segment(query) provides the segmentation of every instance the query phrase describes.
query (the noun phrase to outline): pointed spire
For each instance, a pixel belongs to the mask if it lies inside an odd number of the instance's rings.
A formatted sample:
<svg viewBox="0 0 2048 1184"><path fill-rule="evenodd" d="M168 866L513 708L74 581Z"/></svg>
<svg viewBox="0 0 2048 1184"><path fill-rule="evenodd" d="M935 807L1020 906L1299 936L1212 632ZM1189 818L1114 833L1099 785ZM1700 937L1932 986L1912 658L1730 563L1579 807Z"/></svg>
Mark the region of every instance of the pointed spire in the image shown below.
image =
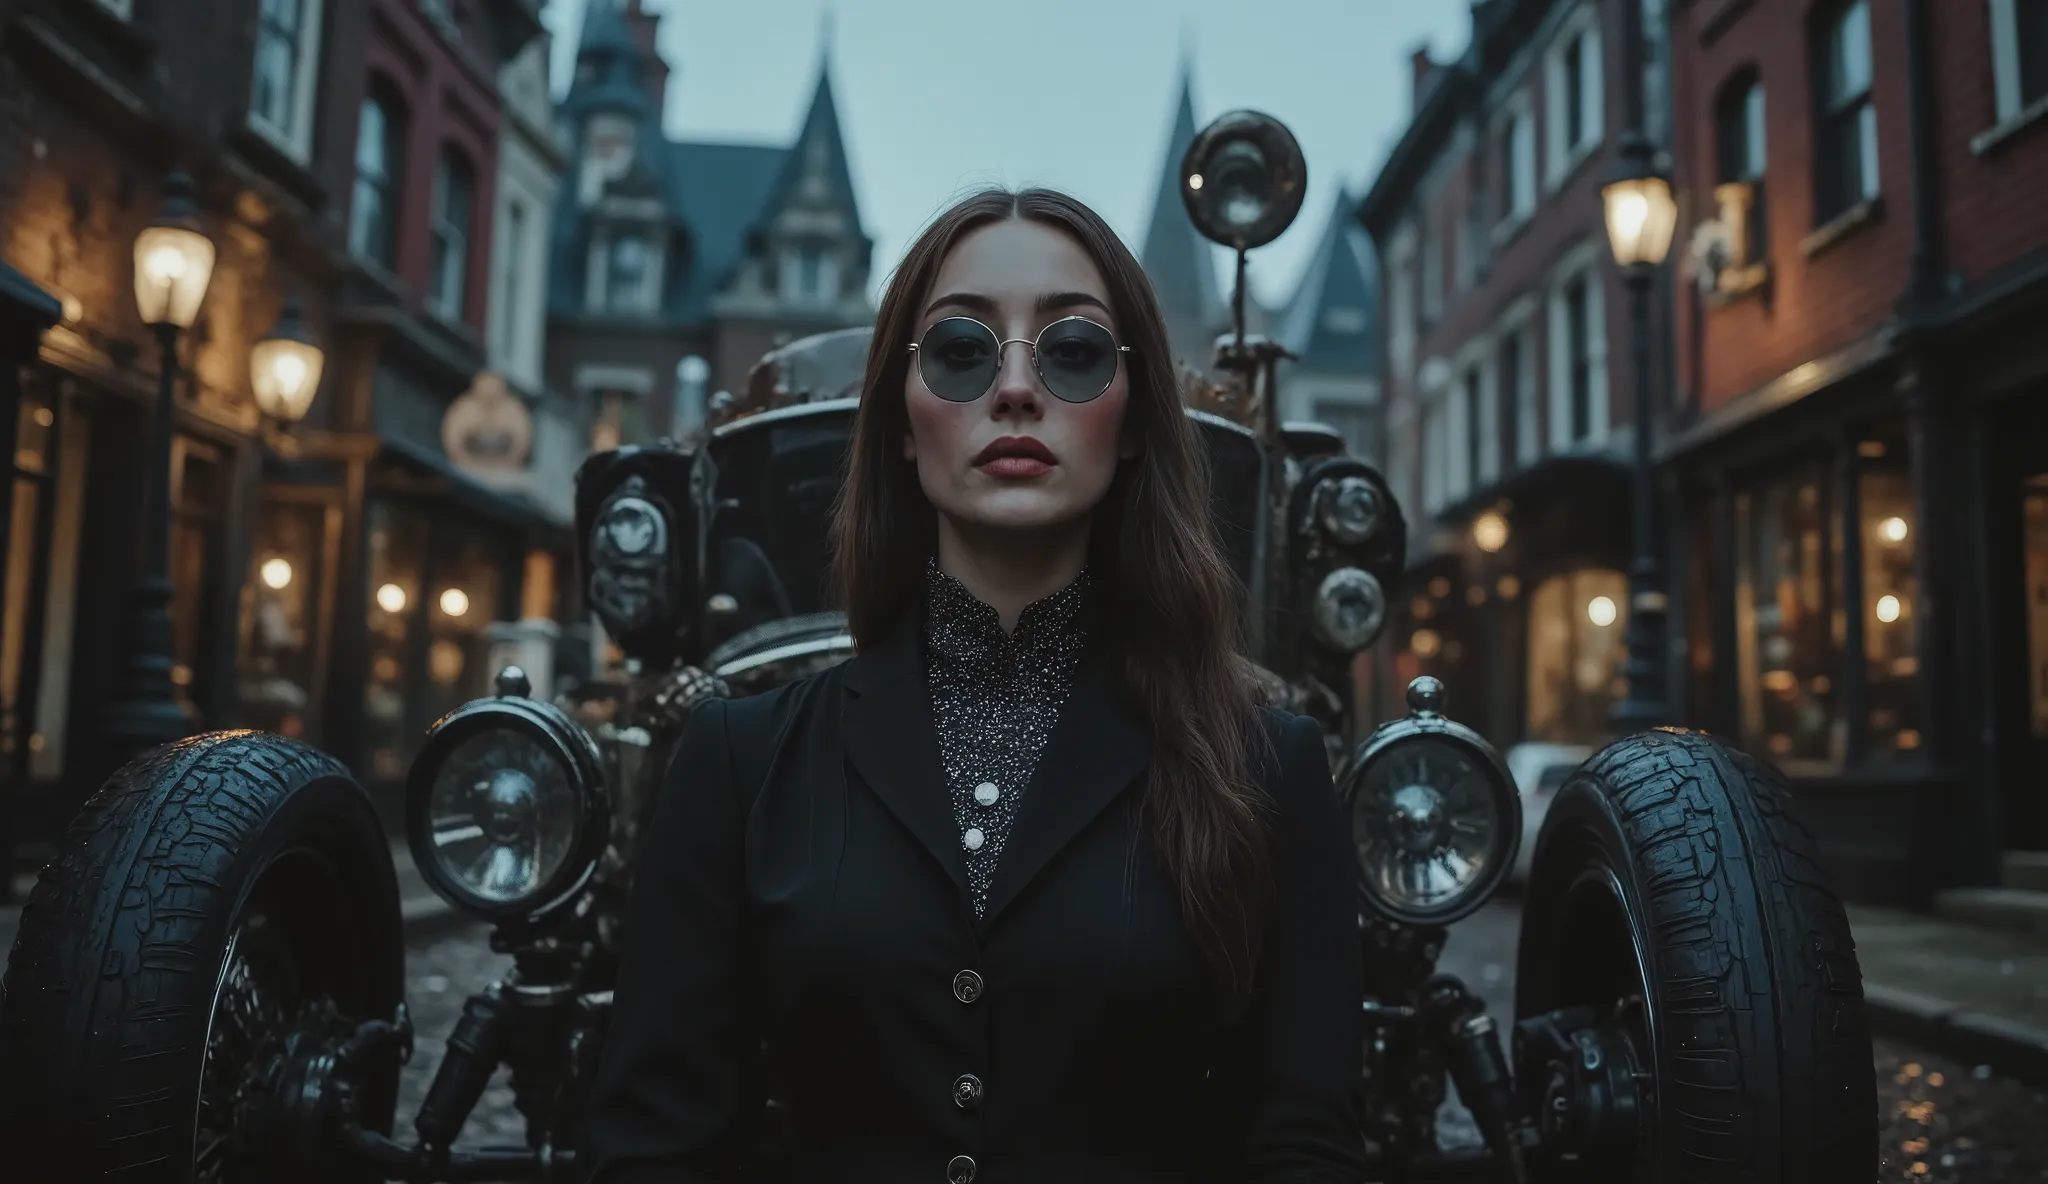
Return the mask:
<svg viewBox="0 0 2048 1184"><path fill-rule="evenodd" d="M1141 256L1142 264L1158 292L1177 354L1185 361L1207 368L1215 333L1220 332L1228 309L1217 279L1212 245L1197 232L1188 216L1181 193L1180 165L1198 132L1192 93L1192 63L1185 56L1181 62L1179 92Z"/></svg>

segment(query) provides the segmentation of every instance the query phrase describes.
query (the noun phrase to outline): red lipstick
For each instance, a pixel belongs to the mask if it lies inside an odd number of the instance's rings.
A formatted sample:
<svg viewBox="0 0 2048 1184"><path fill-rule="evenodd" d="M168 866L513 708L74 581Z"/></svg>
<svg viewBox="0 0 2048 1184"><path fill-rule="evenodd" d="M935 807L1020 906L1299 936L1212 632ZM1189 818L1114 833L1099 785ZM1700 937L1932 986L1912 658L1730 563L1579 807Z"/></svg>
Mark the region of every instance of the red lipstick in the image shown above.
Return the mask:
<svg viewBox="0 0 2048 1184"><path fill-rule="evenodd" d="M1057 462L1057 458L1044 444L1034 438L1023 436L1004 436L992 441L974 459L974 465L990 475L1002 478L1031 478L1047 473Z"/></svg>

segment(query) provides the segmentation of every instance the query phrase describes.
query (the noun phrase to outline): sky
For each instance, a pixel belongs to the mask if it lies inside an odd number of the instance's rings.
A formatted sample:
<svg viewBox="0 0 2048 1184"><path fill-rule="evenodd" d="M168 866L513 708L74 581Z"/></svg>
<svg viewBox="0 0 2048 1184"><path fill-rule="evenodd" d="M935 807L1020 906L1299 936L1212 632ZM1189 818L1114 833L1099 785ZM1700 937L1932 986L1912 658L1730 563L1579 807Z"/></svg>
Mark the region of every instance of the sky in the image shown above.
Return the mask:
<svg viewBox="0 0 2048 1184"><path fill-rule="evenodd" d="M1282 300L1302 273L1342 185L1361 195L1411 114L1410 50L1426 42L1440 60L1462 50L1470 31L1467 0L812 0L644 0L647 10L663 13L659 45L672 70L664 129L672 138L785 143L794 138L814 88L822 56L827 55L865 229L875 241L873 284L878 293L909 240L951 199L986 183L1063 188L1095 207L1135 248L1142 243L1165 153L1183 58L1191 63L1197 126L1233 108L1249 107L1276 116L1293 130L1307 157L1310 183L1302 214L1279 241L1251 253L1251 291L1268 304ZM555 36L553 71L557 94L566 89L586 0L550 0L542 18ZM1219 275L1227 292L1229 278L1219 251Z"/></svg>

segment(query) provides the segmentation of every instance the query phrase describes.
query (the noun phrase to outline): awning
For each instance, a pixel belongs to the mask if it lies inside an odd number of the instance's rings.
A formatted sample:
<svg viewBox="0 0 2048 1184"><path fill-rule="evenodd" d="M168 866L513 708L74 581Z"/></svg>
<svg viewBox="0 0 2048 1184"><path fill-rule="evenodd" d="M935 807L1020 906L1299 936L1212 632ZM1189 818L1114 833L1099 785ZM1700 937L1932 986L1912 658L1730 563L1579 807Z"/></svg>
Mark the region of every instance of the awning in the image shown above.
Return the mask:
<svg viewBox="0 0 2048 1184"><path fill-rule="evenodd" d="M496 489L459 469L442 453L419 444L386 436L381 442L380 459L389 458L435 479L452 503L493 522L517 530L535 544L561 550L573 549L573 525L553 518L519 493Z"/></svg>
<svg viewBox="0 0 2048 1184"><path fill-rule="evenodd" d="M39 332L57 323L62 314L62 303L13 267L0 261L0 315L10 320L19 317L32 332Z"/></svg>

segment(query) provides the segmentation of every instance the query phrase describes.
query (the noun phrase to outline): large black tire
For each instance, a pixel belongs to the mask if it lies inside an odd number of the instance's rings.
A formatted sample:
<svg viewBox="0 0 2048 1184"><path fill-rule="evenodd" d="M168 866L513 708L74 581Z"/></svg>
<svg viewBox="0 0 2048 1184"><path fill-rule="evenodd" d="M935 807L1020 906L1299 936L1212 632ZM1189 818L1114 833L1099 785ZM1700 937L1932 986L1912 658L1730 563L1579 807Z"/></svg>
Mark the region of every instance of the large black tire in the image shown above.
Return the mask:
<svg viewBox="0 0 2048 1184"><path fill-rule="evenodd" d="M1780 772L1707 735L1673 729L1634 735L1598 752L1558 790L1539 835L1523 912L1517 974L1517 1017L1588 1005L1605 1017L1631 992L1645 999L1633 1022L1644 1036L1652 1079L1646 1136L1629 1155L1552 1169L1571 1181L1629 1180L1649 1184L1869 1184L1878 1170L1878 1120L1871 1044L1858 965L1845 912L1819 866L1814 838L1790 813L1790 798Z"/></svg>
<svg viewBox="0 0 2048 1184"><path fill-rule="evenodd" d="M331 1022L391 1017L404 994L403 950L396 881L389 846L366 794L337 761L303 744L264 733L222 731L152 750L121 769L85 803L27 901L0 995L0 1155L24 1180L192 1181L203 1113L219 1115L216 1101L201 1109L202 1075L216 1100L237 1072L234 1037L265 1027L230 1014L216 1023L216 1002L254 999L245 983L264 983L262 1015L289 1012L302 1030L318 1012ZM374 1074L363 1095L365 1125L389 1132L396 1091L396 1064Z"/></svg>

